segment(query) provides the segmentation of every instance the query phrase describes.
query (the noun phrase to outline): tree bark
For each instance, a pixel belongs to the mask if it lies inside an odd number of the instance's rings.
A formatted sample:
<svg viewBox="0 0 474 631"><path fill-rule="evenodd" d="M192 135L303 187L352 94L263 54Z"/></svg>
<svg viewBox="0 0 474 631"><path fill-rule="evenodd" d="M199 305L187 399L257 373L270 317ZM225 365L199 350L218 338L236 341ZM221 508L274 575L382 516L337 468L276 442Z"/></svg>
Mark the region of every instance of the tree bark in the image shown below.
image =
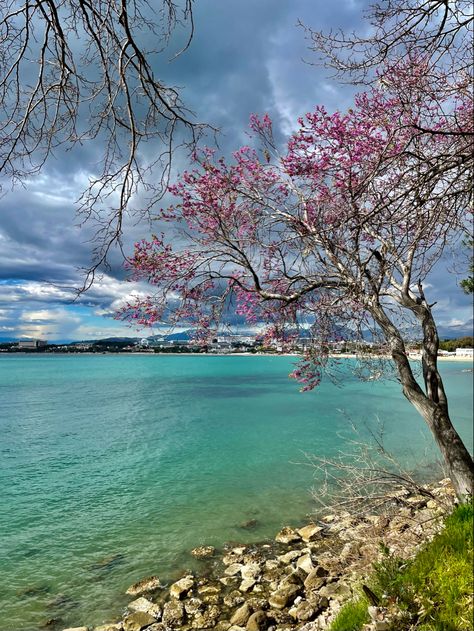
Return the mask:
<svg viewBox="0 0 474 631"><path fill-rule="evenodd" d="M463 501L474 494L474 461L453 425L450 418L442 379L437 368L437 352L439 344L436 327L429 306L425 304L414 303L412 309L421 322L424 333L422 363L426 392L424 392L414 377L407 355L404 341L398 329L387 315L381 305L377 304L371 312L382 329L391 349L391 353L398 371L404 395L417 410L426 422L441 452L447 471L459 499Z"/></svg>

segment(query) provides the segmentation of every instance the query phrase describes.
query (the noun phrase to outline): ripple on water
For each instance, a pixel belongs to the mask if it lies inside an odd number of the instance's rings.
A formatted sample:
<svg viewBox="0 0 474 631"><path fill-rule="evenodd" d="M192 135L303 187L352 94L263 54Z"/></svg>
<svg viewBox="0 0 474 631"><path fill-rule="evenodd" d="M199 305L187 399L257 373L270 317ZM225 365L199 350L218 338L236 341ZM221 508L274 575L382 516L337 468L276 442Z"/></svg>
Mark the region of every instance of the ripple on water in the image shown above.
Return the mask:
<svg viewBox="0 0 474 631"><path fill-rule="evenodd" d="M225 542L257 542L274 535L284 523L301 523L314 506L308 490L317 483L303 454L315 452L331 456L350 436L346 415L361 426L377 417L385 419L387 446L412 463L425 448L423 425L393 383L357 383L347 371L343 389L328 382L317 392L301 396L288 376L295 359L282 357L36 356L0 357L0 362L0 494L2 498L0 568L3 580L0 589L0 631L35 631L48 620L56 620L49 628L103 623L120 613L128 600L124 590L142 577L156 574L165 581L174 580L183 569L205 567L188 552L201 544L221 548ZM459 363L454 367L443 364L454 418L465 439L472 440L472 379Z"/></svg>

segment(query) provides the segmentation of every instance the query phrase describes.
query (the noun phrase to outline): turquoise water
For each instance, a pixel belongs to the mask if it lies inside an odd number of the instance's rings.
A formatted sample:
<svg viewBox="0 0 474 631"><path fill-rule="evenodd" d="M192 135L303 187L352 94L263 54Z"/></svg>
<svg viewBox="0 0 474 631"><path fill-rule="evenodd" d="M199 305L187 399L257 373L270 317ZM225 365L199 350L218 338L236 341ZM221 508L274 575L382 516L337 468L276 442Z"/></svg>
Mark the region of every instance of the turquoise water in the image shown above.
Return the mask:
<svg viewBox="0 0 474 631"><path fill-rule="evenodd" d="M46 620L58 617L60 627L102 623L120 613L127 600L122 593L135 580L154 573L168 581L193 563L188 550L200 544L222 545L226 541L251 541L270 537L285 523L300 523L314 506L308 489L317 484L304 453L335 454L352 436L347 415L360 427L384 419L386 444L407 462L420 464L420 454L428 449L427 462L436 457L422 422L393 382L359 382L350 374L351 360L343 360L341 384L324 383L317 392L300 394L294 381L287 378L295 360L289 357L131 356L1 355L0 361L0 630L16 631L36 629ZM470 363L446 362L441 365L451 402L451 413L463 438L472 446L472 373L465 372ZM241 524L255 518L258 526L251 530L242 529Z"/></svg>

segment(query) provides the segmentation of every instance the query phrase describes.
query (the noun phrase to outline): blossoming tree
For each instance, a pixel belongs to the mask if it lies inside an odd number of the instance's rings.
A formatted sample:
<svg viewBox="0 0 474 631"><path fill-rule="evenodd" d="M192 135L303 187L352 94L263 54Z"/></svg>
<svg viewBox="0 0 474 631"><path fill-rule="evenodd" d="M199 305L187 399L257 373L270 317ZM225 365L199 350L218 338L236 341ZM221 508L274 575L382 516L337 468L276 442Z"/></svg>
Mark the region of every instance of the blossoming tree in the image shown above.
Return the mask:
<svg viewBox="0 0 474 631"><path fill-rule="evenodd" d="M423 62L394 65L391 74L403 91L377 86L357 97L352 110L330 114L321 106L301 119L282 156L276 150L270 117L252 118L251 127L260 141L260 150L242 146L228 163L208 150L196 155L196 164L170 189L178 201L160 216L169 225L161 235L137 243L131 265L135 277L147 279L154 289L149 297L128 305L122 315L142 325L165 321L191 324L203 340L216 331L223 314L235 303L236 311L250 322L265 322L268 336L288 341L303 320L309 324L312 344L293 374L307 390L318 385L328 361L328 343L343 324L355 333L369 326L376 329L394 363L404 394L423 417L434 436L459 496L472 493L474 474L473 460L451 422L444 385L437 364L438 336L431 306L423 288L425 279L445 247L462 233L470 198L472 147L471 94L467 89L450 98L448 119L438 93L431 98L424 82ZM404 321L407 316L417 324L422 342L423 379L420 384L408 359ZM425 135L419 129L438 125L451 133ZM456 133L461 128L471 133Z"/></svg>

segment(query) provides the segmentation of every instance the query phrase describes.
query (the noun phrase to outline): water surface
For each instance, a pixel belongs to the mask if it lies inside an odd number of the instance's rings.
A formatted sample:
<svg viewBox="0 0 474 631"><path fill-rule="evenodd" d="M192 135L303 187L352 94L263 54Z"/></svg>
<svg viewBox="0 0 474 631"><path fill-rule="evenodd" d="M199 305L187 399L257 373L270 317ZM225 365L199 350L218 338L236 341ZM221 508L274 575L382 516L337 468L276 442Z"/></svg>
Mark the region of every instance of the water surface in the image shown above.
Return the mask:
<svg viewBox="0 0 474 631"><path fill-rule="evenodd" d="M0 630L10 631L36 630L45 619L60 618L62 627L101 623L120 613L127 601L122 593L135 580L154 573L168 581L193 563L188 550L200 544L222 545L226 541L252 541L271 537L284 523L300 523L314 507L309 490L316 483L304 453L335 454L353 437L348 417L364 432L378 418L384 421L386 445L411 467L434 461L436 454L423 423L393 382L360 382L351 374L352 360L344 360L340 384L324 383L317 392L300 394L294 381L287 379L295 358L274 356L242 357L127 355L0 355ZM451 403L451 413L463 438L472 445L472 373L465 372L470 363L446 362L441 365ZM249 519L258 522L252 530L241 528Z"/></svg>

